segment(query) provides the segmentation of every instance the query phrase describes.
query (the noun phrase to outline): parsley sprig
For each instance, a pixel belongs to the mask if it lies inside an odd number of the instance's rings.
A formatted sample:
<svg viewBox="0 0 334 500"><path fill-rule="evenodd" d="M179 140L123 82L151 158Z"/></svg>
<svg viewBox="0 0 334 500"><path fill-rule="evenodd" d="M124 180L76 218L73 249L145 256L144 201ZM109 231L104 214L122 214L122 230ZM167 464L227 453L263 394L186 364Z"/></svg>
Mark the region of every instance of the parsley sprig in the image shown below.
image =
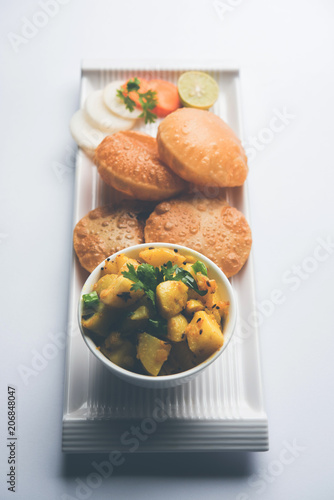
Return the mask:
<svg viewBox="0 0 334 500"><path fill-rule="evenodd" d="M143 111L140 115L140 117L144 118L145 123L154 123L157 117L157 115L151 111L158 105L157 95L156 91L149 90L146 92L139 92L140 86L140 80L136 77L135 77L127 82L126 89L122 88L117 90L117 96L124 102L125 106L128 110L132 112L136 107L136 102L128 96L130 92L136 92L138 96L138 99Z"/></svg>
<svg viewBox="0 0 334 500"><path fill-rule="evenodd" d="M200 296L204 296L207 292L207 290L199 290L197 283L192 274L177 265L173 265L171 261L168 262L159 268L146 263L139 265L136 270L133 265L128 263L127 266L129 271L123 271L122 275L134 282L133 283L130 289L136 291L142 289L155 306L156 304L156 289L158 285L164 281L180 281L187 285L190 288L196 291Z"/></svg>

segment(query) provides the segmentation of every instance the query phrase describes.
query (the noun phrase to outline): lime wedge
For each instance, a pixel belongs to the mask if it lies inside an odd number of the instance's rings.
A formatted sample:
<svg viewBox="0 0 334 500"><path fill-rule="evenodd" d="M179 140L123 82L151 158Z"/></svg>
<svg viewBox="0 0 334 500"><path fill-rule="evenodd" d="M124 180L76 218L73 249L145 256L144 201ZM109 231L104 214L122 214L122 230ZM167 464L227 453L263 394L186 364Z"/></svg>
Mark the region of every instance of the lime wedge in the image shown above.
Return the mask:
<svg viewBox="0 0 334 500"><path fill-rule="evenodd" d="M200 109L209 109L214 104L218 97L219 93L219 88L217 83L211 76L206 73L198 71L188 71L181 75L178 81L178 90L181 101L184 106Z"/></svg>

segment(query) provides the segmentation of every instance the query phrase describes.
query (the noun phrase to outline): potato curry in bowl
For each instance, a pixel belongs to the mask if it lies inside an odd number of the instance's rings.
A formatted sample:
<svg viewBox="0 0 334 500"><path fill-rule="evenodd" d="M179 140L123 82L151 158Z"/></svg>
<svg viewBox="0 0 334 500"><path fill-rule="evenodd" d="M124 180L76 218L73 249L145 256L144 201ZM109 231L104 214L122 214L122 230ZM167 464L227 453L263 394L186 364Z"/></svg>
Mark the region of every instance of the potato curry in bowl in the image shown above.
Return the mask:
<svg viewBox="0 0 334 500"><path fill-rule="evenodd" d="M218 267L199 253L181 246L163 243L147 245L143 244L128 248L107 259L93 271L83 288L80 302L79 319L82 332L90 348L105 364L119 375L126 372L135 375L136 383L143 377L152 379L179 378L183 382L181 373L196 371L216 358L226 344L225 333L229 339L233 331L235 319L235 306L231 287L226 277Z"/></svg>

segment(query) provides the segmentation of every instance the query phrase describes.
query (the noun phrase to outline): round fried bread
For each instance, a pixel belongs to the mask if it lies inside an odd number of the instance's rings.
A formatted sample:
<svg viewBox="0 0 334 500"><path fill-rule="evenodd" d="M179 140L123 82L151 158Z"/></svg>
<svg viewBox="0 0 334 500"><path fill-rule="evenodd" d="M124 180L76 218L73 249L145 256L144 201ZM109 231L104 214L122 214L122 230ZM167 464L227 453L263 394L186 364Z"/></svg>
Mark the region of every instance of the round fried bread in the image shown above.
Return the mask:
<svg viewBox="0 0 334 500"><path fill-rule="evenodd" d="M190 108L180 108L166 117L159 125L157 139L159 154L160 159L178 175L187 181L200 185L227 187L240 186L245 182L248 172L247 159L240 141L231 128L219 117L212 112Z"/></svg>
<svg viewBox="0 0 334 500"><path fill-rule="evenodd" d="M109 185L120 191L140 200L154 200L159 201L173 196L179 193L185 189L186 183L165 165L159 159L156 139L146 134L133 131L124 131L106 137L96 149L94 161L103 180Z"/></svg>
<svg viewBox="0 0 334 500"><path fill-rule="evenodd" d="M252 241L251 231L244 215L221 198L216 199L198 198L191 196L184 196L179 198L166 201L159 204L148 218L145 228L145 242L166 242L184 245L200 252L209 258L220 267L227 277L235 275L242 267L246 261L250 252Z"/></svg>
<svg viewBox="0 0 334 500"><path fill-rule="evenodd" d="M73 238L74 249L81 264L87 271L91 272L105 259L114 253L124 248L144 242L144 231L145 219L149 212L146 207L140 206L132 202L123 202L121 206L115 207L108 205L94 209L82 218L76 225L74 229Z"/></svg>

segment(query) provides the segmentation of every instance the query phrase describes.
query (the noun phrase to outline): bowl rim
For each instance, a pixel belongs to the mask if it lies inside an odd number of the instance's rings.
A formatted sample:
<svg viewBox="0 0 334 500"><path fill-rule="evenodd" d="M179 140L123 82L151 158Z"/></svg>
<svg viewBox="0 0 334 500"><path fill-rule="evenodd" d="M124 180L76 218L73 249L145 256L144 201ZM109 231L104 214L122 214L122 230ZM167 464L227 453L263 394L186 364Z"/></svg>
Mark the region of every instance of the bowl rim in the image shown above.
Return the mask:
<svg viewBox="0 0 334 500"><path fill-rule="evenodd" d="M235 330L237 314L237 304L234 291L230 282L224 273L214 262L204 255L197 251L183 245L163 242L150 242L130 246L119 251L106 258L91 272L80 290L78 308L78 320L80 331L85 342L90 351L111 370L123 378L128 378L130 383L131 379L144 382L148 382L159 385L164 382L182 380L196 375L201 371L213 363L225 350L230 342ZM102 266L106 259L114 259L117 255L142 249L150 247L162 248L160 247L175 248L179 250L184 249L190 254L203 261L208 267L213 269L220 277L229 296L229 314L228 321L223 330L224 338L224 342L221 348L204 361L198 365L185 371L175 374L158 376L154 377L150 375L139 374L118 366L101 353L92 339L85 333L81 323L82 303L82 297L84 293L90 293L84 290L88 282L93 281L93 277L100 271ZM228 336L225 331L226 327L228 330Z"/></svg>

